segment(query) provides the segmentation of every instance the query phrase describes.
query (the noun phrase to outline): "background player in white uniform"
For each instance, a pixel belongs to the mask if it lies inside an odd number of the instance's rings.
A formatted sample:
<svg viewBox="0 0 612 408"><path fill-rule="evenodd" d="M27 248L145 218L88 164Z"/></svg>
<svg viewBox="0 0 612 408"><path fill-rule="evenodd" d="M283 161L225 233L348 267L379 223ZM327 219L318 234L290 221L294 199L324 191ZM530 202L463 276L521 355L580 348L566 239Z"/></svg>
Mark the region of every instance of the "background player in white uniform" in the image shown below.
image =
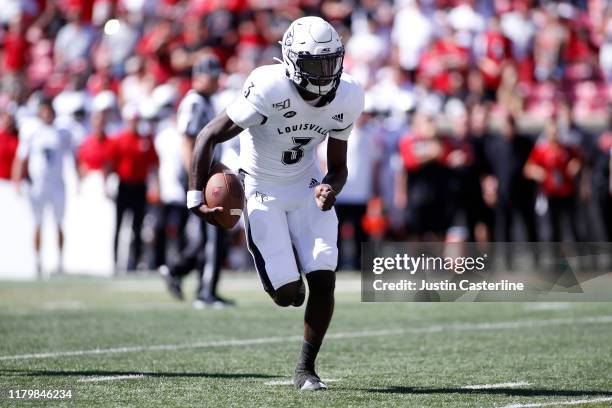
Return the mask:
<svg viewBox="0 0 612 408"><path fill-rule="evenodd" d="M43 99L39 102L37 119L28 120L27 126L23 130L17 152L16 177L18 182L29 177L30 184L29 195L35 223L35 238L36 263L39 276L41 272L40 250L41 246L41 227L44 210L48 204L52 207L57 227L60 260L59 271L62 272L62 255L64 236L62 227L64 214L65 200L65 191L63 175L64 169L63 163L66 155L72 152L70 135L55 128L53 124L55 117L54 111L50 100Z"/></svg>
<svg viewBox="0 0 612 408"><path fill-rule="evenodd" d="M194 305L198 308L208 306L224 306L233 305L232 301L220 297L217 293L217 288L220 276L224 245L227 236L224 230L212 225L203 222L198 236L192 237L182 252L180 261L168 269L161 269L162 274L171 293L179 299L183 298L181 283L182 278L194 268L200 273L200 280ZM202 128L213 119L215 112L211 97L218 91L218 78L223 69L219 61L213 54L202 57L194 66L192 72L192 83L193 87L185 96L179 106L177 118L177 127L184 140L184 158L185 166L189 167L196 137ZM220 148L214 158L219 162L220 156Z"/></svg>
<svg viewBox="0 0 612 408"><path fill-rule="evenodd" d="M242 171L245 183L248 245L265 289L279 306L301 306L305 293L300 270L306 275L310 291L305 313L304 340L293 383L300 389L309 390L327 388L315 372L315 359L333 314L335 278L334 270L337 262L337 219L333 205L347 178L346 154L348 137L353 123L363 109L363 90L350 76L341 73L344 49L338 35L331 25L317 17L305 17L294 21L284 35L282 42L283 64L258 67L245 81L244 94L206 126L198 136L194 151L187 202L190 209L206 219L223 208L209 208L203 203L202 192L209 172L215 145L240 134ZM327 162L328 172L323 178L315 159L315 147L328 136Z"/></svg>

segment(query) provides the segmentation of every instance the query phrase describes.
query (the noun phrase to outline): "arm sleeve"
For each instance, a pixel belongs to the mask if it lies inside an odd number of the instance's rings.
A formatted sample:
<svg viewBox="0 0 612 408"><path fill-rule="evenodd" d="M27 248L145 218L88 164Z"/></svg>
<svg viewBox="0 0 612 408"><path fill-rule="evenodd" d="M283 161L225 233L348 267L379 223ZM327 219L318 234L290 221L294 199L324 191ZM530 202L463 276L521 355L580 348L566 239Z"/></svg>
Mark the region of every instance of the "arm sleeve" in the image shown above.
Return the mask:
<svg viewBox="0 0 612 408"><path fill-rule="evenodd" d="M263 124L268 119L262 114L242 95L227 107L226 112L229 118L237 125L245 129L255 125Z"/></svg>

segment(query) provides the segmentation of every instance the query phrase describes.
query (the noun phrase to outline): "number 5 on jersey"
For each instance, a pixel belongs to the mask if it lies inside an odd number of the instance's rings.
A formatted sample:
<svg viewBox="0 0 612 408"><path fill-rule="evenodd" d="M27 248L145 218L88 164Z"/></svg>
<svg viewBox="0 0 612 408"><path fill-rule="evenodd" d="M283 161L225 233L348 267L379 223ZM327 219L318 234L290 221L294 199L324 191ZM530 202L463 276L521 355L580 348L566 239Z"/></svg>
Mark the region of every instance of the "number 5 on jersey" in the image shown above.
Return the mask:
<svg viewBox="0 0 612 408"><path fill-rule="evenodd" d="M307 145L313 138L303 137L293 137L292 139L295 145L289 150L283 151L282 158L282 163L286 165L292 165L298 163L302 158L304 154L303 147Z"/></svg>

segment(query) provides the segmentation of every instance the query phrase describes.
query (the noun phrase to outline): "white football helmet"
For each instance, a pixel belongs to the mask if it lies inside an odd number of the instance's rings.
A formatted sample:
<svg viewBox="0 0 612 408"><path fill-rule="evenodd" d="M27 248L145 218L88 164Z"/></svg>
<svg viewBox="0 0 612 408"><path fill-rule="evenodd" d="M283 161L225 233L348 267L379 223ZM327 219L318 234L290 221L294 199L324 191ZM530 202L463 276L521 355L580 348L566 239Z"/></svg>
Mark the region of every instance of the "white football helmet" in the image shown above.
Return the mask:
<svg viewBox="0 0 612 408"><path fill-rule="evenodd" d="M300 18L294 21L286 31L281 42L283 59L288 77L299 87L313 94L325 95L336 90L340 82L344 53L344 49L340 37L334 28L322 18L310 16Z"/></svg>

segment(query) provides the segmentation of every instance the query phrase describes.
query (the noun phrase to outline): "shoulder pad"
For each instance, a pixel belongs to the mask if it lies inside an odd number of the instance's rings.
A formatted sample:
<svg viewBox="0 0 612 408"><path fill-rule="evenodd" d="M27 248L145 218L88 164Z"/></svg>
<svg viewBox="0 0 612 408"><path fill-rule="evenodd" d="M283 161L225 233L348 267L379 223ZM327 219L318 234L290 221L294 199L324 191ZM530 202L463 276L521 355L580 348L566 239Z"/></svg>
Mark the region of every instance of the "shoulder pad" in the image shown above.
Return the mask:
<svg viewBox="0 0 612 408"><path fill-rule="evenodd" d="M341 82L338 88L336 96L337 102L342 108L345 118L344 122L348 125L353 124L362 112L364 107L364 91L362 86L352 77L344 72L341 78Z"/></svg>
<svg viewBox="0 0 612 408"><path fill-rule="evenodd" d="M259 112L267 117L274 113L275 109L275 104L281 102L288 97L289 91L286 87L292 84L285 75L284 68L281 64L269 65L259 67L252 71L244 84L243 91L243 95Z"/></svg>

